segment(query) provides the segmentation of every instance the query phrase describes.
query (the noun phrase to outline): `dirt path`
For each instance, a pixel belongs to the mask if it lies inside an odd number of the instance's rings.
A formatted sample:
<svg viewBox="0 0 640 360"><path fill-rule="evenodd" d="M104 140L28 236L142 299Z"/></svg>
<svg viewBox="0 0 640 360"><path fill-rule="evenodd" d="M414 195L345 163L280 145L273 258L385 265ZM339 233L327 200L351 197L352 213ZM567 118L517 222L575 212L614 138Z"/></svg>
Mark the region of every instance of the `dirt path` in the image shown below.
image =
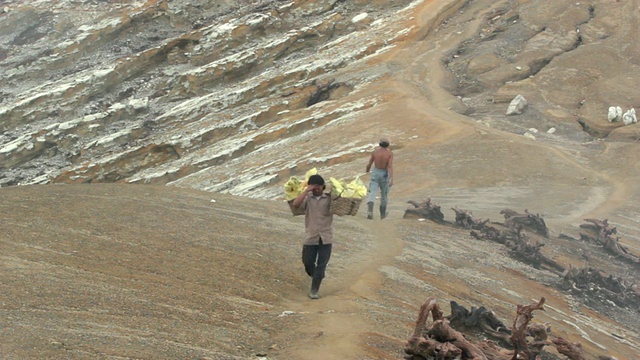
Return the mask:
<svg viewBox="0 0 640 360"><path fill-rule="evenodd" d="M305 318L295 332L303 335L299 340L288 344L286 348L279 352L278 358L289 359L345 359L363 359L367 353L361 338L366 333L376 331L375 325L368 316L368 311L359 299L375 299L384 275L378 271L379 267L393 263L394 258L402 252L402 241L396 234L395 229L397 220L392 219L371 221L358 217L356 221L366 223L374 237L373 246L355 255L345 268L337 272L329 270L325 284L320 291L321 299L313 301L306 297L306 293L291 294L289 301L284 303L283 307Z"/></svg>

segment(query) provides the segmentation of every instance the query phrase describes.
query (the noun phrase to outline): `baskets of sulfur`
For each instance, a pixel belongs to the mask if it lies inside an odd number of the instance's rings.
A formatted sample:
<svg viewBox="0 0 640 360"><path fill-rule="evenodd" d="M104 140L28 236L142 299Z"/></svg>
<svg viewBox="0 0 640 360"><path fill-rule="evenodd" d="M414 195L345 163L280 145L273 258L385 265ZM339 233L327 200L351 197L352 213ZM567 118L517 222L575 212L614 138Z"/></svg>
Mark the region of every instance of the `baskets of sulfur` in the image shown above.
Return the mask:
<svg viewBox="0 0 640 360"><path fill-rule="evenodd" d="M299 195L306 189L308 180L311 175L317 174L317 169L313 168L305 173L305 178L306 179L302 180L294 176L290 177L290 178L284 185L285 198L289 206L290 210L294 216L302 215L306 214L304 210L293 206L293 200Z"/></svg>
<svg viewBox="0 0 640 360"><path fill-rule="evenodd" d="M348 183L344 181L333 178L330 178L331 192L331 198L332 198L330 210L332 214L341 216L348 215L355 216L357 213L363 199L367 193L367 188L358 176L352 181Z"/></svg>
<svg viewBox="0 0 640 360"><path fill-rule="evenodd" d="M367 193L367 188L358 176L352 181L348 183L331 177L328 184L331 191L331 205L330 210L332 214L341 216L350 215L355 216L363 199ZM304 210L293 207L293 200L306 189L308 180L311 175L317 174L316 167L306 172L305 181L293 176L284 184L285 198L293 215L304 215Z"/></svg>

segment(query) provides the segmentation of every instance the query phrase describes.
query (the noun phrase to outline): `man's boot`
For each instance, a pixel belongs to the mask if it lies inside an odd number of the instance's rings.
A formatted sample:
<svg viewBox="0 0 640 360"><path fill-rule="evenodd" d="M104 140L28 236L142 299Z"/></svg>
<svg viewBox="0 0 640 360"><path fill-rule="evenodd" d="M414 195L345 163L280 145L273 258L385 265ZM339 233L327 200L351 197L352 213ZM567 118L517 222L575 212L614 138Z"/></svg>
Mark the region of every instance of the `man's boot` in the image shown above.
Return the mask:
<svg viewBox="0 0 640 360"><path fill-rule="evenodd" d="M319 299L319 297L318 293L322 279L320 278L313 278L312 281L311 288L309 296L312 299Z"/></svg>
<svg viewBox="0 0 640 360"><path fill-rule="evenodd" d="M380 205L380 215L381 219L383 219L387 217L388 213L387 214L387 209L386 205Z"/></svg>
<svg viewBox="0 0 640 360"><path fill-rule="evenodd" d="M373 211L374 203L372 202L368 202L367 205L368 205L367 218L368 219L373 219Z"/></svg>

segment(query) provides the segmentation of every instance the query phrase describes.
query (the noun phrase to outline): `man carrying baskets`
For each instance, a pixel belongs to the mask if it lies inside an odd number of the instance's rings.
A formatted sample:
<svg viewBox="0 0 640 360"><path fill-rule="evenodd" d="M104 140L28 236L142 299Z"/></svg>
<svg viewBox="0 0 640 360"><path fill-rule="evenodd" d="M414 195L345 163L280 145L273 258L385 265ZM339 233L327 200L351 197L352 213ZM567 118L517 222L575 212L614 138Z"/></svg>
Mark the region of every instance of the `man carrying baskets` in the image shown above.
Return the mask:
<svg viewBox="0 0 640 360"><path fill-rule="evenodd" d="M294 199L292 204L293 208L304 210L305 216L305 237L302 252L302 260L306 272L312 279L309 297L314 300L319 298L318 292L322 281L325 275L325 271L331 255L333 235L332 230L333 215L330 210L331 204L331 195L324 192L326 187L324 179L318 174L309 176L307 188L299 195Z"/></svg>

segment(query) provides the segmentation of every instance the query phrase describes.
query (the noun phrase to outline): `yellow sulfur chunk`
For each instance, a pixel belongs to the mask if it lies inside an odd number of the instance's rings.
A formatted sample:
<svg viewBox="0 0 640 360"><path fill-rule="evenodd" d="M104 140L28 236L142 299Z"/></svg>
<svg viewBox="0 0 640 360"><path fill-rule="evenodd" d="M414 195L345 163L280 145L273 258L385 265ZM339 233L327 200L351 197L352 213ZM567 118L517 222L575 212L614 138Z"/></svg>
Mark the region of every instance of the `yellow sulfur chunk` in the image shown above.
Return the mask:
<svg viewBox="0 0 640 360"><path fill-rule="evenodd" d="M285 197L287 201L294 199L300 194L304 191L303 182L297 178L292 176L284 185Z"/></svg>
<svg viewBox="0 0 640 360"><path fill-rule="evenodd" d="M345 189L345 183L333 177L330 177L329 180L331 187L331 193L332 197L341 196Z"/></svg>
<svg viewBox="0 0 640 360"><path fill-rule="evenodd" d="M347 183L346 190L345 190L349 196L345 195L342 196L361 199L365 197L367 193L367 188L359 177L356 177L355 179L348 184Z"/></svg>
<svg viewBox="0 0 640 360"><path fill-rule="evenodd" d="M313 168L306 172L305 177L305 181L306 179L307 183L310 177L310 176L318 174L317 173L317 168Z"/></svg>
<svg viewBox="0 0 640 360"><path fill-rule="evenodd" d="M356 198L360 199L365 197L367 193L367 189L363 182L358 177L349 183L348 184L343 180L339 180L332 177L330 179L331 189L331 193L334 197L338 196L346 198Z"/></svg>

